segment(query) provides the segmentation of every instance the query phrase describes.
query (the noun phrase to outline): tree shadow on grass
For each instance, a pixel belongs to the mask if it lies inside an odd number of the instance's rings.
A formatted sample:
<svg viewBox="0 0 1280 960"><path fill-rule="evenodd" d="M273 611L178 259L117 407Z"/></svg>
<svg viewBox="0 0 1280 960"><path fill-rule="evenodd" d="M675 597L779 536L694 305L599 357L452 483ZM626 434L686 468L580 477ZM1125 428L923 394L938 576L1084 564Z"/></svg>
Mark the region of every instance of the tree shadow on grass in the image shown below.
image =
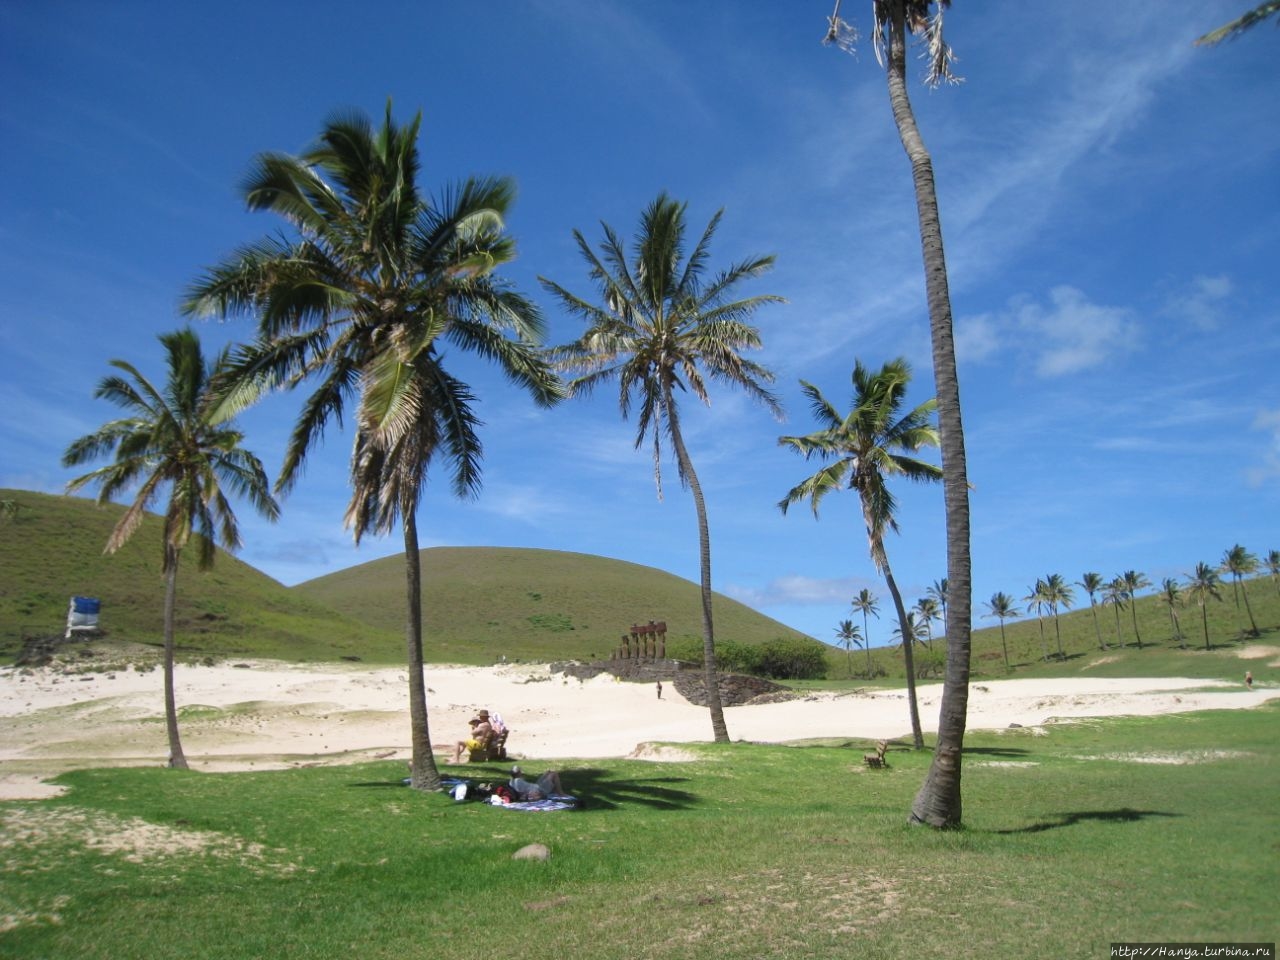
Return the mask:
<svg viewBox="0 0 1280 960"><path fill-rule="evenodd" d="M992 831L997 834L1023 834L1041 832L1091 821L1110 823L1125 823L1136 822L1152 817L1182 817L1177 813L1122 808L1115 810L1078 811L1059 814L1055 820L1045 820L1023 827Z"/></svg>
<svg viewBox="0 0 1280 960"><path fill-rule="evenodd" d="M1031 751L1023 748L1003 747L974 747L964 746L962 756L1012 758L1029 756Z"/></svg>
<svg viewBox="0 0 1280 960"><path fill-rule="evenodd" d="M615 809L624 805L642 805L657 809L677 810L690 808L701 802L699 796L673 785L688 783L688 778L672 777L620 778L601 769L575 768L562 773L564 789L580 800L581 809ZM498 771L473 768L463 771L441 771L444 779L463 780L470 784L505 783L509 777L509 767ZM348 783L351 788L405 788L407 781L402 776L391 779Z"/></svg>

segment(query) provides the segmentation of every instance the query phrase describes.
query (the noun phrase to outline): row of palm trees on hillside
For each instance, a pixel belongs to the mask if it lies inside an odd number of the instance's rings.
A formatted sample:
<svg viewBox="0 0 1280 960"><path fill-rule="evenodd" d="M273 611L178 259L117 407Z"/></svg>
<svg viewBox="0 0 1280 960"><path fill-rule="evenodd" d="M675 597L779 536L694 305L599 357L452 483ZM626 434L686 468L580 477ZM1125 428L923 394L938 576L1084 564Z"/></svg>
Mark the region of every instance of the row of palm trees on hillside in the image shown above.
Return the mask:
<svg viewBox="0 0 1280 960"><path fill-rule="evenodd" d="M1038 578L1023 600L1025 608L1007 592L997 591L986 603L986 617L999 620L1003 659L1007 670L1012 670L1004 624L1026 613L1036 615L1043 660L1050 659L1044 621L1046 613L1052 620L1058 659L1066 659L1058 617L1071 608L1077 598L1073 587L1080 587L1089 598L1093 625L1100 651L1109 650L1098 615L1099 607L1111 606L1116 616L1115 645L1124 646L1120 615L1126 608L1130 611L1136 647L1143 648L1134 602L1139 592L1154 586L1143 573L1129 569L1108 581L1098 572L1086 572L1073 585L1057 573ZM1223 602L1223 575L1231 577L1235 607L1248 618L1249 627L1240 629L1242 636L1255 636L1259 633L1243 580L1265 568L1280 596L1280 550L1270 550L1263 559L1237 544L1226 550L1218 567L1202 562L1183 581L1170 577L1162 578L1155 596L1169 615L1173 639L1186 648L1179 612L1191 602L1200 608L1205 649L1210 648L1206 606L1212 601ZM852 609L864 617L861 629L850 618L838 622L836 636L850 654L853 645L866 648L866 677L874 675L866 617L879 615L878 598L866 587L852 601ZM937 598L945 592L945 580L935 583L907 614L906 634L916 643L931 643L931 622L944 615ZM901 624L892 633L900 647L904 632Z"/></svg>

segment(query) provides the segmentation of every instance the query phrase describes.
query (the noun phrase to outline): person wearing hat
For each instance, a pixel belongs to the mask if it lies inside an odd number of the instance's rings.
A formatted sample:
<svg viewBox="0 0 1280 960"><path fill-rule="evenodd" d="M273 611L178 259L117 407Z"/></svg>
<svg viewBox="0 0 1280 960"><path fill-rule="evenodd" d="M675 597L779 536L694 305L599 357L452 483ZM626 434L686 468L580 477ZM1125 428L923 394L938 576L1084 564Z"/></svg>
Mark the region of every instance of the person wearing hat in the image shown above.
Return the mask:
<svg viewBox="0 0 1280 960"><path fill-rule="evenodd" d="M456 743L454 755L450 762L456 764L462 762L463 754L482 748L489 742L493 735L493 730L489 720L489 712L483 709L478 712L477 716L468 721L471 728L468 738L461 740Z"/></svg>
<svg viewBox="0 0 1280 960"><path fill-rule="evenodd" d="M516 793L520 801L542 800L552 796L561 796L566 795L558 774L555 770L548 770L534 781L527 780L520 766L516 765L511 768L512 777L509 783L510 788Z"/></svg>

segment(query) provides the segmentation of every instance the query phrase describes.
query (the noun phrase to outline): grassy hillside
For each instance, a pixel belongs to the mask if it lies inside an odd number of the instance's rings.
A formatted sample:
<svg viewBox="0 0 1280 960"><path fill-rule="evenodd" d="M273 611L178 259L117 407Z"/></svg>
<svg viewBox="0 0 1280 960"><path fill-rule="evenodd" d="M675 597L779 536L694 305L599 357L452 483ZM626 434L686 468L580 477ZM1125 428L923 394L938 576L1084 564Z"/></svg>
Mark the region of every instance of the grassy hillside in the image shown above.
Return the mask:
<svg viewBox="0 0 1280 960"><path fill-rule="evenodd" d="M124 507L111 505L99 509L91 499L0 489L0 499L18 503L17 514L0 519L0 658L11 661L26 639L62 634L69 601L76 594L101 598L102 624L110 641L158 645L162 642L163 582L161 576L161 519L149 515L127 545L110 558L102 550ZM291 660L331 660L350 655L388 662L402 657L401 634L353 620L306 594L295 592L222 551L211 571L198 571L193 550L189 550L179 569L177 611L179 653L275 657Z"/></svg>
<svg viewBox="0 0 1280 960"><path fill-rule="evenodd" d="M543 660L606 656L633 621L666 620L670 638L700 637L700 606L696 584L652 568L588 555L499 548L445 548L424 551L425 656L429 662L489 663L500 657ZM357 656L368 662L397 663L404 660L404 557L386 558L288 588L222 551L212 571L197 571L192 550L179 570L178 639L180 655L260 656L298 661ZM0 489L0 500L17 502L17 515L0 517L0 659L12 660L27 639L61 635L71 595L99 596L108 641L159 645L163 639L160 518L149 516L128 544L111 558L101 551L124 507L97 507L91 499ZM717 635L725 639L753 643L801 634L725 597L717 598Z"/></svg>
<svg viewBox="0 0 1280 960"><path fill-rule="evenodd" d="M702 637L698 585L654 568L596 556L538 549L449 547L422 550L424 626L428 659L486 663L505 655L508 659L605 658L633 622L666 621L669 640ZM403 629L404 556L377 560L302 584L293 589L331 605L359 621L390 630ZM750 644L802 634L727 597L716 596L716 638Z"/></svg>
<svg viewBox="0 0 1280 960"><path fill-rule="evenodd" d="M1118 612L1114 606L1090 608L1087 595L1080 597L1074 608L1059 615L1057 624L1064 656L1060 658L1054 620L1047 615L1040 621L1033 615L1005 623L1004 632L1012 672L1006 671L999 623L984 616L986 603L975 602L972 667L974 678L1061 676L1082 673L1092 676L1183 676L1239 680L1250 667L1256 676L1279 672L1267 662L1276 658L1241 658L1251 645L1280 646L1280 588L1271 576L1263 575L1241 582L1238 607L1230 581L1222 584L1222 601L1210 601L1204 611L1209 633L1207 650L1201 609L1193 603L1176 608L1182 637L1176 637L1168 606L1153 594L1142 595ZM873 658L894 678L903 676L901 655L889 650L873 650ZM832 677L844 677L847 671L843 651L832 658ZM866 654L855 649L852 659L854 672L864 669ZM932 658L941 664L945 643L937 638L933 645ZM1259 637L1249 636L1249 607L1259 630ZM917 647L916 664L929 660L930 650Z"/></svg>

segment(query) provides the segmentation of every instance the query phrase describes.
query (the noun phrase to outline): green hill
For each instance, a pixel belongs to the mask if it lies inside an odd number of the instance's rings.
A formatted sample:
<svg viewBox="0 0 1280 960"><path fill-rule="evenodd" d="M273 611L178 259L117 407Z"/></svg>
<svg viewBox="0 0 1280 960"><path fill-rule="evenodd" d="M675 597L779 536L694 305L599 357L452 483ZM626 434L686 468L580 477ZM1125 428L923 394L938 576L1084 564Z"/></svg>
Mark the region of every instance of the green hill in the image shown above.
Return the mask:
<svg viewBox="0 0 1280 960"><path fill-rule="evenodd" d="M0 500L15 502L16 513L0 518L0 657L11 661L27 640L63 634L69 601L73 595L95 596L102 600L102 625L110 642L161 645L164 584L161 575L161 519L149 514L129 542L113 556L105 556L102 549L124 508L115 504L98 508L92 499L0 489ZM198 571L193 550L187 551L178 572L177 639L180 655L260 656L298 661L332 660L351 655L387 660L401 656L401 635L359 622L300 592L287 588L231 555L220 551L211 571Z"/></svg>
<svg viewBox="0 0 1280 960"><path fill-rule="evenodd" d="M634 622L666 621L669 641L701 639L701 609L698 585L665 572L629 562L576 553L524 548L445 547L422 550L424 635L430 659L488 663L497 658L544 660L564 658L606 658ZM389 630L403 629L404 560L402 555L377 560L301 584L294 589L333 606L361 622ZM716 639L751 644L804 635L729 598L715 596Z"/></svg>
<svg viewBox="0 0 1280 960"><path fill-rule="evenodd" d="M547 660L607 656L633 622L667 621L670 640L701 637L698 585L659 570L617 560L555 551L494 548L440 548L423 551L425 655L429 662L489 663L498 658ZM211 571L198 571L191 550L179 571L177 640L180 655L254 656L317 662L353 656L375 664L404 661L404 557L375 561L288 588L223 551ZM113 504L99 509L91 499L0 489L0 500L16 503L16 513L0 516L0 659L13 660L27 640L62 635L69 599L76 594L99 597L103 605L102 623L109 643L161 644L164 583L160 574L160 519L152 515L115 556L103 556L102 548L124 508ZM716 597L717 637L748 644L803 635L726 597Z"/></svg>

